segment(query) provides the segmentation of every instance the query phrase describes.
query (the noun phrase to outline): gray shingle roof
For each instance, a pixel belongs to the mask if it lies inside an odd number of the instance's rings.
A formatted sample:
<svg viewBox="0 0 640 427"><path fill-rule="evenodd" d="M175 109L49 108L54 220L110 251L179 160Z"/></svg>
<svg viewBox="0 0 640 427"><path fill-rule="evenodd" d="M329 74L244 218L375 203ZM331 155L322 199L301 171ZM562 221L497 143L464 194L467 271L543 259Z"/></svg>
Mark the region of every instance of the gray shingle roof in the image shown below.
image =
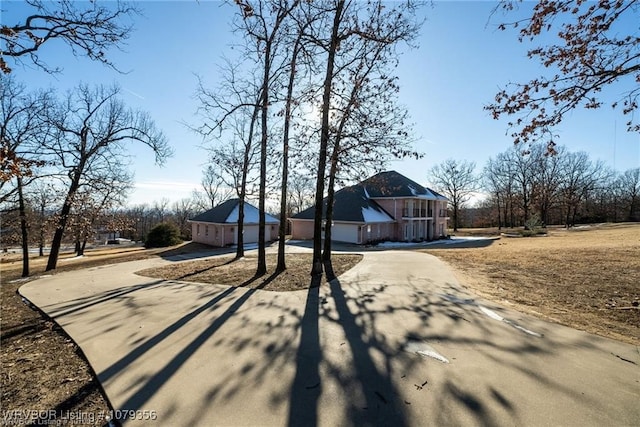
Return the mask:
<svg viewBox="0 0 640 427"><path fill-rule="evenodd" d="M227 222L227 219L231 213L239 203L239 199L230 199L215 207L198 215L191 219L191 221L200 222L223 223ZM245 202L245 209L247 204Z"/></svg>
<svg viewBox="0 0 640 427"><path fill-rule="evenodd" d="M238 212L239 198L228 200L219 205L192 218L190 221L195 222L204 222L222 224L229 223L234 224L238 222ZM244 224L258 224L258 210L259 209L245 201L244 206ZM266 217L266 223L272 224L280 221L276 218L267 214Z"/></svg>
<svg viewBox="0 0 640 427"><path fill-rule="evenodd" d="M416 197L434 199L447 200L444 196L428 188L423 186L399 173L395 171L385 171L377 174L360 183L365 187L368 193L370 198L382 197L386 198L403 197Z"/></svg>
<svg viewBox="0 0 640 427"><path fill-rule="evenodd" d="M353 185L355 186L346 187L336 192L334 197L335 201L334 206L333 221L363 222L390 222L394 221L393 217L388 213L373 200L369 198L361 185ZM293 216L292 219L314 219L314 211L315 207L311 207ZM323 199L323 218L326 216L327 198Z"/></svg>

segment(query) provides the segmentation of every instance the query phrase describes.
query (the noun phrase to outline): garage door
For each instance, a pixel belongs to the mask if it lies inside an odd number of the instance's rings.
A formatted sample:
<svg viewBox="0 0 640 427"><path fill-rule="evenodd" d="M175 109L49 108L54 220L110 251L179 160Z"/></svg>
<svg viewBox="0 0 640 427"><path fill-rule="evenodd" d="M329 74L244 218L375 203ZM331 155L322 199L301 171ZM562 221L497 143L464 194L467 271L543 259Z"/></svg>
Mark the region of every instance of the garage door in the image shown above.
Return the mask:
<svg viewBox="0 0 640 427"><path fill-rule="evenodd" d="M331 230L332 236L332 240L336 241L354 243L358 243L358 225L348 224L334 224Z"/></svg>
<svg viewBox="0 0 640 427"><path fill-rule="evenodd" d="M259 229L259 225L248 225L250 226L245 225L244 230L244 240L243 238L245 244L252 243L258 243ZM268 242L270 241L271 231L271 225L267 224L265 226L265 241ZM237 234L234 238L234 243L237 244Z"/></svg>
<svg viewBox="0 0 640 427"><path fill-rule="evenodd" d="M249 226L245 225L244 228L244 243L257 243L258 241L258 227L257 225L253 225Z"/></svg>

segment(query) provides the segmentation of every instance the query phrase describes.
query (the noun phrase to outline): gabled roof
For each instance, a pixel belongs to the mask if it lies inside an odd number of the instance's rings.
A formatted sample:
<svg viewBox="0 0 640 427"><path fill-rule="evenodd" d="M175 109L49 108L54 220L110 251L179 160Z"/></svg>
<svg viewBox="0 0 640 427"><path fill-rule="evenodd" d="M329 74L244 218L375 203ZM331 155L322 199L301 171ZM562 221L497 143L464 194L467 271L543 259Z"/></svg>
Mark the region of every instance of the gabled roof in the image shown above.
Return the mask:
<svg viewBox="0 0 640 427"><path fill-rule="evenodd" d="M448 200L444 196L428 188L423 186L395 171L385 171L377 174L360 183L365 189L369 197L374 198L400 198L404 197L419 198L434 200Z"/></svg>
<svg viewBox="0 0 640 427"><path fill-rule="evenodd" d="M239 206L239 199L230 199L215 207L190 219L193 222L204 222L222 224L235 224L238 222ZM259 220L259 210L254 206L245 201L244 206L244 224L258 224ZM279 223L279 219L267 214L265 216L265 220L267 224Z"/></svg>
<svg viewBox="0 0 640 427"><path fill-rule="evenodd" d="M364 189L361 185L353 185L355 186L346 187L336 192L334 196L334 204L333 221L340 221L366 223L377 222L394 222L393 217L388 213L373 200L368 197ZM293 216L292 219L314 219L314 213L315 207L311 207ZM327 199L323 199L323 219L326 215Z"/></svg>

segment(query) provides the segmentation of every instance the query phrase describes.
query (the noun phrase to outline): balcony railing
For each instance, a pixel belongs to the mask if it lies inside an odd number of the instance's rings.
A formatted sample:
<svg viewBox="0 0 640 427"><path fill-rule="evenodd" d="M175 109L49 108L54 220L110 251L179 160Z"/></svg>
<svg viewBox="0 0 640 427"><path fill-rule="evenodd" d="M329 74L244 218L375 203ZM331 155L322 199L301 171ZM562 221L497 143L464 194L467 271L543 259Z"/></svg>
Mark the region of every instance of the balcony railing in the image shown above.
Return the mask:
<svg viewBox="0 0 640 427"><path fill-rule="evenodd" d="M416 208L412 209L404 208L402 210L402 216L405 218L423 218L432 217L433 215L433 210L416 209Z"/></svg>

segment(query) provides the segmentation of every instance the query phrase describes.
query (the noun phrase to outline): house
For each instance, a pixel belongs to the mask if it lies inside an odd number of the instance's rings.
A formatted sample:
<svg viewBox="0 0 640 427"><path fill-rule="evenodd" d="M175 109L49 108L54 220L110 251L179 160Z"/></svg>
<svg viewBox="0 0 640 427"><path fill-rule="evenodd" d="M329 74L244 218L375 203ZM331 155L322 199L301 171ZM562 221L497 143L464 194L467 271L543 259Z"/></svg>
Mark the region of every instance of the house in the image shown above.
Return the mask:
<svg viewBox="0 0 640 427"><path fill-rule="evenodd" d="M220 247L237 244L238 240L238 227L239 199L231 199L189 220L192 226L192 241ZM243 238L244 244L258 243L259 209L245 201L244 205ZM265 241L276 240L278 236L279 220L269 215L265 215Z"/></svg>
<svg viewBox="0 0 640 427"><path fill-rule="evenodd" d="M373 176L355 185L341 189L335 193L334 213L331 231L331 240L360 244L383 240L400 241L420 241L437 239L447 236L447 207L448 199L440 194L417 183L395 171L386 171ZM313 239L314 206L290 218L293 239ZM323 202L323 218L326 213L326 198Z"/></svg>

